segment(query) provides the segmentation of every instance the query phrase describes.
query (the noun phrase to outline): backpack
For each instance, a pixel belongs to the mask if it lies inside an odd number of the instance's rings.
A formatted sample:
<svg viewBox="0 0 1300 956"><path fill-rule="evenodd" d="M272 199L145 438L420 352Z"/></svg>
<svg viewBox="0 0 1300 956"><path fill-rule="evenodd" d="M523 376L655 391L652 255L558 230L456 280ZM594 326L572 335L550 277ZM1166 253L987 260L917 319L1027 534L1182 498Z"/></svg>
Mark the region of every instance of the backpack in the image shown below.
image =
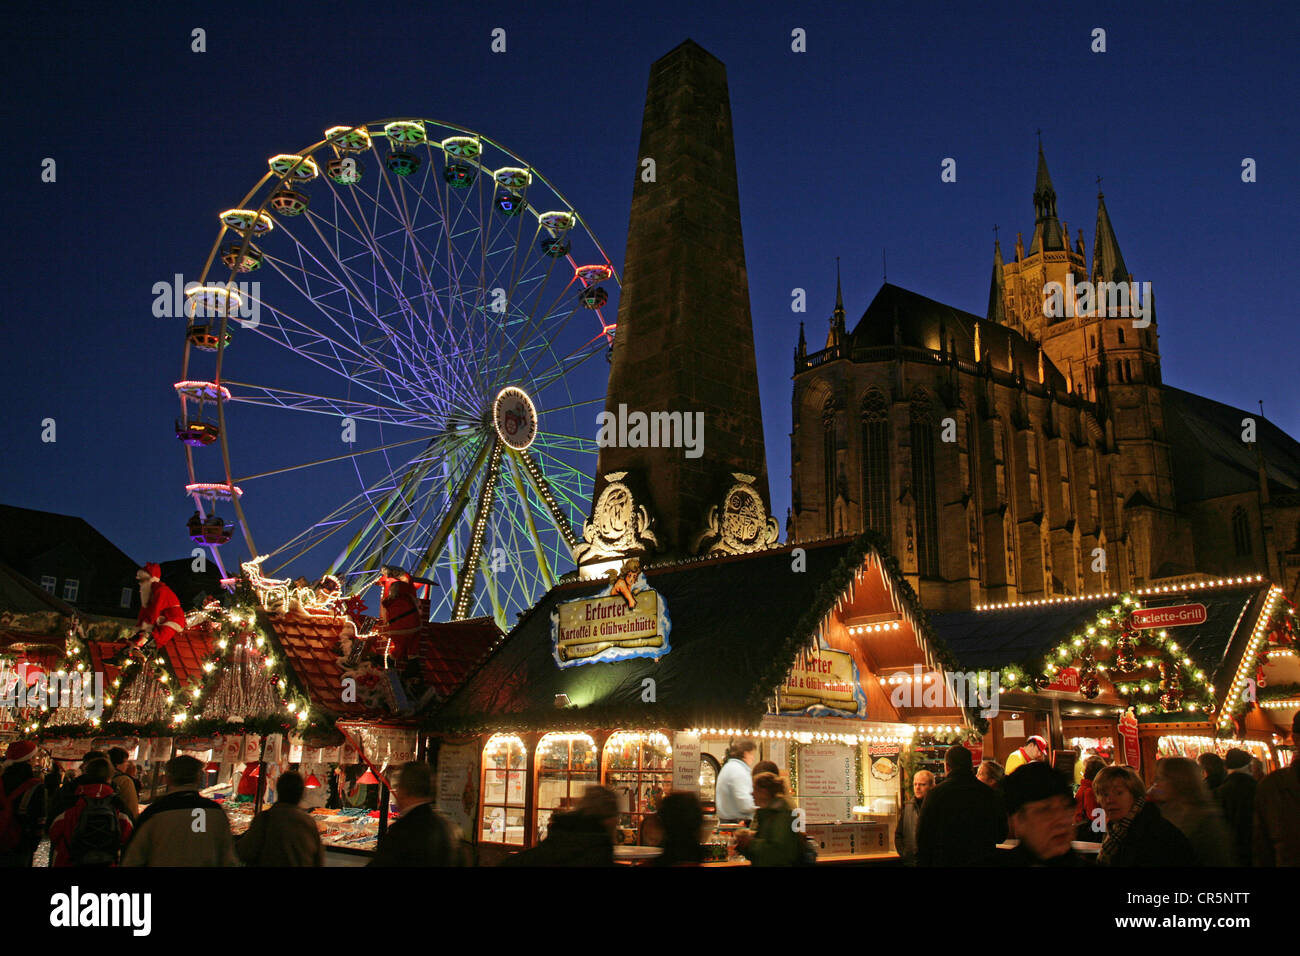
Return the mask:
<svg viewBox="0 0 1300 956"><path fill-rule="evenodd" d="M38 778L33 777L19 785L11 796L0 787L0 852L8 853L16 851L23 840L24 832L24 822L21 817L27 810L35 790L41 783Z"/></svg>
<svg viewBox="0 0 1300 956"><path fill-rule="evenodd" d="M114 796L100 797L84 797L84 805L75 825L69 843L72 866L111 866L117 862L121 846L121 828Z"/></svg>

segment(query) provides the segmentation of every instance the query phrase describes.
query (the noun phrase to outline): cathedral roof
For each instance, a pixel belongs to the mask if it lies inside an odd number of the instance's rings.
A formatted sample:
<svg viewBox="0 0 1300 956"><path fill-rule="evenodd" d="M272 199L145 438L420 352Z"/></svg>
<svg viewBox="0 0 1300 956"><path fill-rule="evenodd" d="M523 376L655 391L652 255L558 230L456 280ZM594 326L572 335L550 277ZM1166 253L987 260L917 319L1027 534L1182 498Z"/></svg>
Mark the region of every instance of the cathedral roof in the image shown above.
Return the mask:
<svg viewBox="0 0 1300 956"><path fill-rule="evenodd" d="M1294 494L1300 491L1300 443L1256 412L1246 411L1166 385L1161 392L1168 440L1171 446L1176 495L1180 504L1228 495L1256 491L1259 485L1256 445L1242 441L1243 419L1250 418L1256 422L1256 440L1264 458L1271 494Z"/></svg>
<svg viewBox="0 0 1300 956"><path fill-rule="evenodd" d="M1056 195L1050 179L1044 154L1040 143L1038 151L1035 191L1033 196L1036 216L1035 230L1030 245L1029 256L1046 251L1062 251L1068 248L1068 240L1057 217L1056 206Z"/></svg>
<svg viewBox="0 0 1300 956"><path fill-rule="evenodd" d="M880 289L850 335L854 348L868 348L894 345L894 325L897 320L901 346L935 350L939 350L941 329L947 335L949 348L955 347L959 361L976 363L975 341L978 328L981 357L987 354L995 370L1014 374L1017 365L1022 368L1027 379L1037 378L1038 346L1010 328L886 282ZM1045 356L1044 361L1045 384L1052 384L1058 392L1065 393L1067 389L1065 378Z"/></svg>

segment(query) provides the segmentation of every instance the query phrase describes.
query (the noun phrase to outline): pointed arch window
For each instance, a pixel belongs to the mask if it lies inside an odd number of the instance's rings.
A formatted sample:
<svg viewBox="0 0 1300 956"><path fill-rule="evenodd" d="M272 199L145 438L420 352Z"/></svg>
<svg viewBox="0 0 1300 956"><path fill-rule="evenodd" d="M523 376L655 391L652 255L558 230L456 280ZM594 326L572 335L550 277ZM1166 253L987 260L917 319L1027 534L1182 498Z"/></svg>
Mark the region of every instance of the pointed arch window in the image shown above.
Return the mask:
<svg viewBox="0 0 1300 956"><path fill-rule="evenodd" d="M911 441L912 488L916 511L916 532L918 573L925 577L939 577L939 555L933 419L929 397L919 389L912 398L910 435Z"/></svg>
<svg viewBox="0 0 1300 956"><path fill-rule="evenodd" d="M1251 527L1244 507L1237 507L1234 511L1231 518L1233 537L1237 556L1248 556L1252 554Z"/></svg>
<svg viewBox="0 0 1300 956"><path fill-rule="evenodd" d="M888 418L888 403L882 391L873 389L864 396L862 408L862 474L864 511L863 520L864 528L876 532L889 541L891 532L890 517L890 428Z"/></svg>
<svg viewBox="0 0 1300 956"><path fill-rule="evenodd" d="M835 534L834 520L835 504L837 492L836 474L837 470L836 455L835 410L833 399L828 398L823 409L823 434L824 494L826 521L826 534Z"/></svg>

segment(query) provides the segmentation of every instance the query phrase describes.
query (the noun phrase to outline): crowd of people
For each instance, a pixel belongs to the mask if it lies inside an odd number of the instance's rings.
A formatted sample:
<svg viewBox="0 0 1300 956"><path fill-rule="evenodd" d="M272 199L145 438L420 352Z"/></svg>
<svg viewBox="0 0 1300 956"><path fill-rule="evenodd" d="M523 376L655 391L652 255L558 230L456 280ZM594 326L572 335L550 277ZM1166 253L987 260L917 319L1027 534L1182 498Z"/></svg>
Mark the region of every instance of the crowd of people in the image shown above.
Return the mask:
<svg viewBox="0 0 1300 956"><path fill-rule="evenodd" d="M1118 867L1164 867L1300 866L1300 761L1256 779L1257 760L1240 748L1229 749L1223 757L1208 752L1196 759L1169 757L1158 759L1150 788L1136 771L1093 754L1083 764L1078 783L1046 764L1047 743L1037 736L1013 754L1006 767L985 759L974 773L971 752L963 746L952 746L945 755L945 777L938 785L932 772L923 769L912 775L912 797L901 807L894 842L905 866L1030 865L1089 865ZM1293 739L1300 739L1299 714L1292 727ZM1079 844L1092 844L1089 852L1080 852Z"/></svg>
<svg viewBox="0 0 1300 956"><path fill-rule="evenodd" d="M968 747L948 748L941 782L928 769L915 772L895 829L895 846L904 865L925 867L998 866L1081 866L1140 867L1300 866L1300 761L1256 780L1251 755L1243 750L1158 759L1150 788L1134 770L1094 754L1084 761L1077 782L1045 763L1049 748L1041 738L1031 738L1004 766L986 759L976 767ZM133 765L122 748L87 752L76 775L61 781L56 768L45 773L39 748L28 740L9 744L0 776L0 866L29 867L45 836L54 867L163 866L324 866L325 855L316 821L301 806L305 781L295 770L279 775L275 802L255 817L247 832L236 840L221 805L199 794L204 764L191 756L176 756L165 764L167 792L141 811ZM795 866L815 863L816 849L804 835L777 764L758 760L753 739L734 740L716 781L717 821L735 832L735 849L755 866ZM434 808L436 776L427 762L413 761L400 767L392 787L399 814L381 839L370 866L461 866L471 862L468 847L455 823ZM505 866L613 866L620 811L616 793L604 787L590 786L574 807L551 814L545 840L506 859ZM647 866L697 866L706 859L704 809L694 792L667 793L642 831L661 851ZM1300 713L1291 728L1300 740Z"/></svg>

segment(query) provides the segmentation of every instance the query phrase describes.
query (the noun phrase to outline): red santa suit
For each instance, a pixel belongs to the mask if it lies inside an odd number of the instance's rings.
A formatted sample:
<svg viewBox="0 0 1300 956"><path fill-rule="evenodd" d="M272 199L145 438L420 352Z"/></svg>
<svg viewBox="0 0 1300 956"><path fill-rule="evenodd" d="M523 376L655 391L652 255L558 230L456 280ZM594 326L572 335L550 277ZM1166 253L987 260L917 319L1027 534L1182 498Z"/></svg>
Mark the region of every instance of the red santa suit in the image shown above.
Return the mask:
<svg viewBox="0 0 1300 956"><path fill-rule="evenodd" d="M160 581L161 569L157 563L149 563L136 574L140 584L141 608L138 618L140 634L145 639L152 637L158 647L164 647L186 628L185 616L175 592Z"/></svg>
<svg viewBox="0 0 1300 956"><path fill-rule="evenodd" d="M395 661L405 660L413 648L420 629L419 601L414 585L404 577L384 578L384 594L381 602L384 633L392 643L392 655Z"/></svg>

